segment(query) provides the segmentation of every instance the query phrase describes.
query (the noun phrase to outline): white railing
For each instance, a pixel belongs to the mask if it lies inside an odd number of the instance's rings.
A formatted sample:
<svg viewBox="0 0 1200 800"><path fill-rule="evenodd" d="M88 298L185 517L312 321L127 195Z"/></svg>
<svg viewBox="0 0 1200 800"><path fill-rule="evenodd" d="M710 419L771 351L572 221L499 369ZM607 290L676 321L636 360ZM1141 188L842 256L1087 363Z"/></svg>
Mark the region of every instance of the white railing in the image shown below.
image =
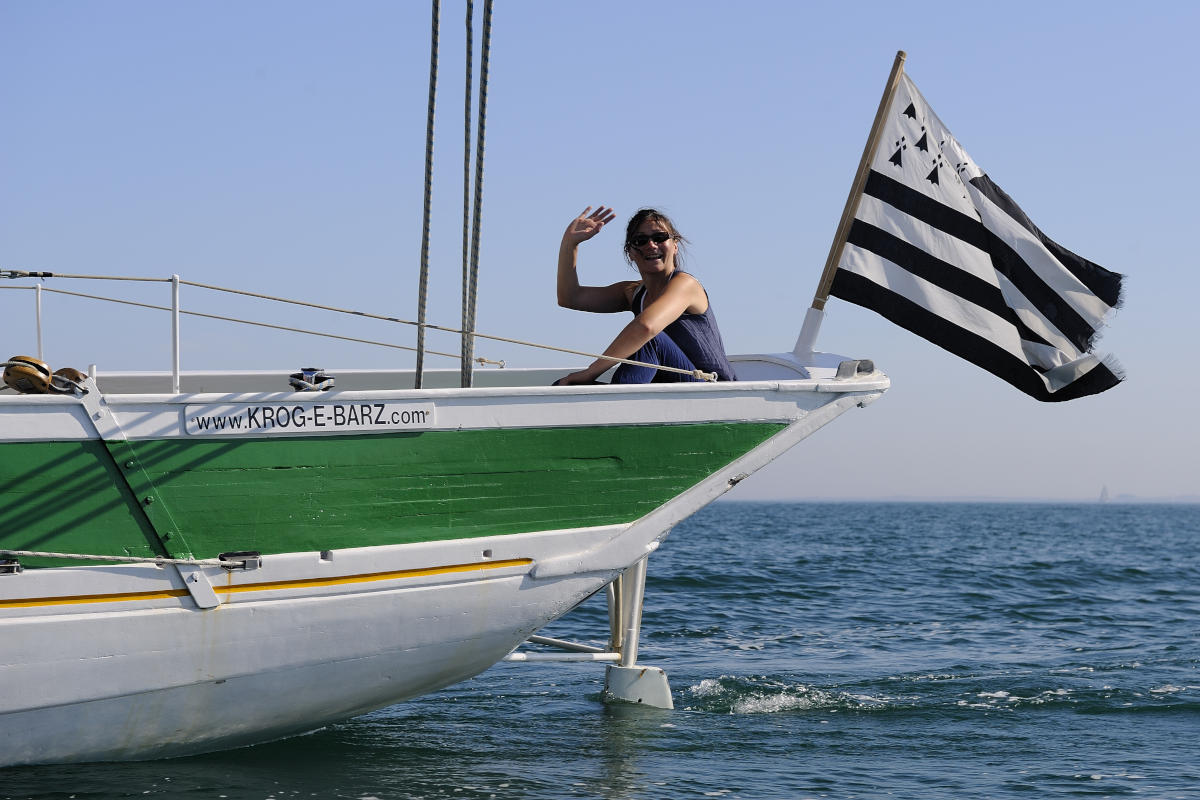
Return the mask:
<svg viewBox="0 0 1200 800"><path fill-rule="evenodd" d="M33 286L0 286L0 289L31 290L35 293L38 358L43 360L42 313L43 292L170 312L172 316L172 389L178 393L180 386L181 360L181 316L186 315L402 350L417 351L415 347L245 319L182 309L180 304L181 286L187 286L285 304L461 335L462 329L412 321L400 318L184 280L177 275L161 278L73 274L0 269L0 278L37 280ZM41 281L52 278L66 279L171 283L171 306L165 306L106 296L47 287ZM715 381L715 375L697 370L687 370L511 338L475 332L470 335L479 338L598 359L607 358L615 364L623 363L690 375L702 380ZM471 360L477 364L504 367L505 361L478 357ZM461 355L425 349L427 353L458 359Z"/></svg>

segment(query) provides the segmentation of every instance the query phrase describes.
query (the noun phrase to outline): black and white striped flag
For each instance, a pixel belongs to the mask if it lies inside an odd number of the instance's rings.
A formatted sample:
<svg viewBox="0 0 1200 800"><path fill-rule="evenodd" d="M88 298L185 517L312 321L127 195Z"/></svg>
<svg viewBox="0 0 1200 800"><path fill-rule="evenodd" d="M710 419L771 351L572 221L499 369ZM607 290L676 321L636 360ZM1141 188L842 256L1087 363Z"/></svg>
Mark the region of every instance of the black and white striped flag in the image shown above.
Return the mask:
<svg viewBox="0 0 1200 800"><path fill-rule="evenodd" d="M833 281L831 294L875 311L899 325L989 371L1040 401L1062 401L1100 392L1117 384L1124 377L1114 361L1091 354L1092 345L1107 316L1120 302L1122 277L1070 252L1045 236L1009 197L980 170L938 118L906 75L901 75Z"/></svg>

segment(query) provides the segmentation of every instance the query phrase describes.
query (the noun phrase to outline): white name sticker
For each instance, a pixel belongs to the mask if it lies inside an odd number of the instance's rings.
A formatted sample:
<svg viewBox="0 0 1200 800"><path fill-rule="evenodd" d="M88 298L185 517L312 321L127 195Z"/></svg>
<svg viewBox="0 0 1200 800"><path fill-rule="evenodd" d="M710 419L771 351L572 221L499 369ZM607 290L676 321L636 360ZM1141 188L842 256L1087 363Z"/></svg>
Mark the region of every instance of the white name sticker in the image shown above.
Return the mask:
<svg viewBox="0 0 1200 800"><path fill-rule="evenodd" d="M435 420L435 406L431 403L382 403L365 401L336 403L252 404L189 405L184 408L185 428L188 435L204 435L308 433L424 429L433 427Z"/></svg>

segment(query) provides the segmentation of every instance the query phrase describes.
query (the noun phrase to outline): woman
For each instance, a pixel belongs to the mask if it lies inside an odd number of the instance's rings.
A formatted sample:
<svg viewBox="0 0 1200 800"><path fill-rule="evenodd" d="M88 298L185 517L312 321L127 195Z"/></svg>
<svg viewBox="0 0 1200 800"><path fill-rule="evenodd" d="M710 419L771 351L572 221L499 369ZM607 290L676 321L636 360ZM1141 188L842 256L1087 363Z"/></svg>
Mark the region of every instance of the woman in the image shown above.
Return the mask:
<svg viewBox="0 0 1200 800"><path fill-rule="evenodd" d="M571 309L603 313L632 311L636 316L615 338L603 354L652 364L715 373L720 381L737 379L727 359L708 296L699 281L683 270L679 247L686 241L667 217L654 209L641 209L630 219L626 230L624 247L625 259L639 271L640 280L621 281L607 286L580 286L577 274L577 253L579 245L598 234L616 216L611 208L600 207L593 212L590 206L568 225L559 248L557 287L559 305ZM612 378L613 383L673 382L699 380L691 375L620 363ZM555 385L591 384L615 362L601 357L584 369L563 377Z"/></svg>

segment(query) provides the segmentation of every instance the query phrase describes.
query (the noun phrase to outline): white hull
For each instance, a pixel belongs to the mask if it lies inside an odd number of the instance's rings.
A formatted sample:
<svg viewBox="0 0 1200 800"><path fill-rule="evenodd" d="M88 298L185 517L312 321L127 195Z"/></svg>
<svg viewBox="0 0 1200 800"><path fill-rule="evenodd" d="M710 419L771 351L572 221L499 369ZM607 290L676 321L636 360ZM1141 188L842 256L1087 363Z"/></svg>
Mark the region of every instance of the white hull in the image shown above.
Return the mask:
<svg viewBox="0 0 1200 800"><path fill-rule="evenodd" d="M621 389L570 389L548 396L543 389L447 391L425 393L439 403L437 425L451 428L466 419L490 426L569 424L571 418L652 425L658 419L768 419L787 423L781 432L650 513L628 524L429 542L264 556L259 569L189 568L136 564L33 569L0 577L0 640L5 642L0 682L0 765L164 757L238 746L299 733L438 689L479 673L653 551L674 525L841 413L878 397L888 385L879 373L842 380L797 377L697 388L643 387L634 403ZM5 431L20 440L35 435L106 437L103 423L91 428L79 402L49 397L8 398L16 415L35 422ZM152 429L155 436L184 436L178 406L198 402L197 397L108 396L121 435ZM217 603L207 610L183 581L188 574L201 585L211 585Z"/></svg>
<svg viewBox="0 0 1200 800"><path fill-rule="evenodd" d="M436 690L486 670L538 628L603 585L603 575L533 581L523 574L484 580L321 597L306 597L224 605L213 613L186 609L99 612L25 621L36 629L10 657L25 659L26 676L6 675L10 687L25 686L26 697L5 698L12 709L3 716L0 747L8 764L156 758L233 747L298 733Z"/></svg>

